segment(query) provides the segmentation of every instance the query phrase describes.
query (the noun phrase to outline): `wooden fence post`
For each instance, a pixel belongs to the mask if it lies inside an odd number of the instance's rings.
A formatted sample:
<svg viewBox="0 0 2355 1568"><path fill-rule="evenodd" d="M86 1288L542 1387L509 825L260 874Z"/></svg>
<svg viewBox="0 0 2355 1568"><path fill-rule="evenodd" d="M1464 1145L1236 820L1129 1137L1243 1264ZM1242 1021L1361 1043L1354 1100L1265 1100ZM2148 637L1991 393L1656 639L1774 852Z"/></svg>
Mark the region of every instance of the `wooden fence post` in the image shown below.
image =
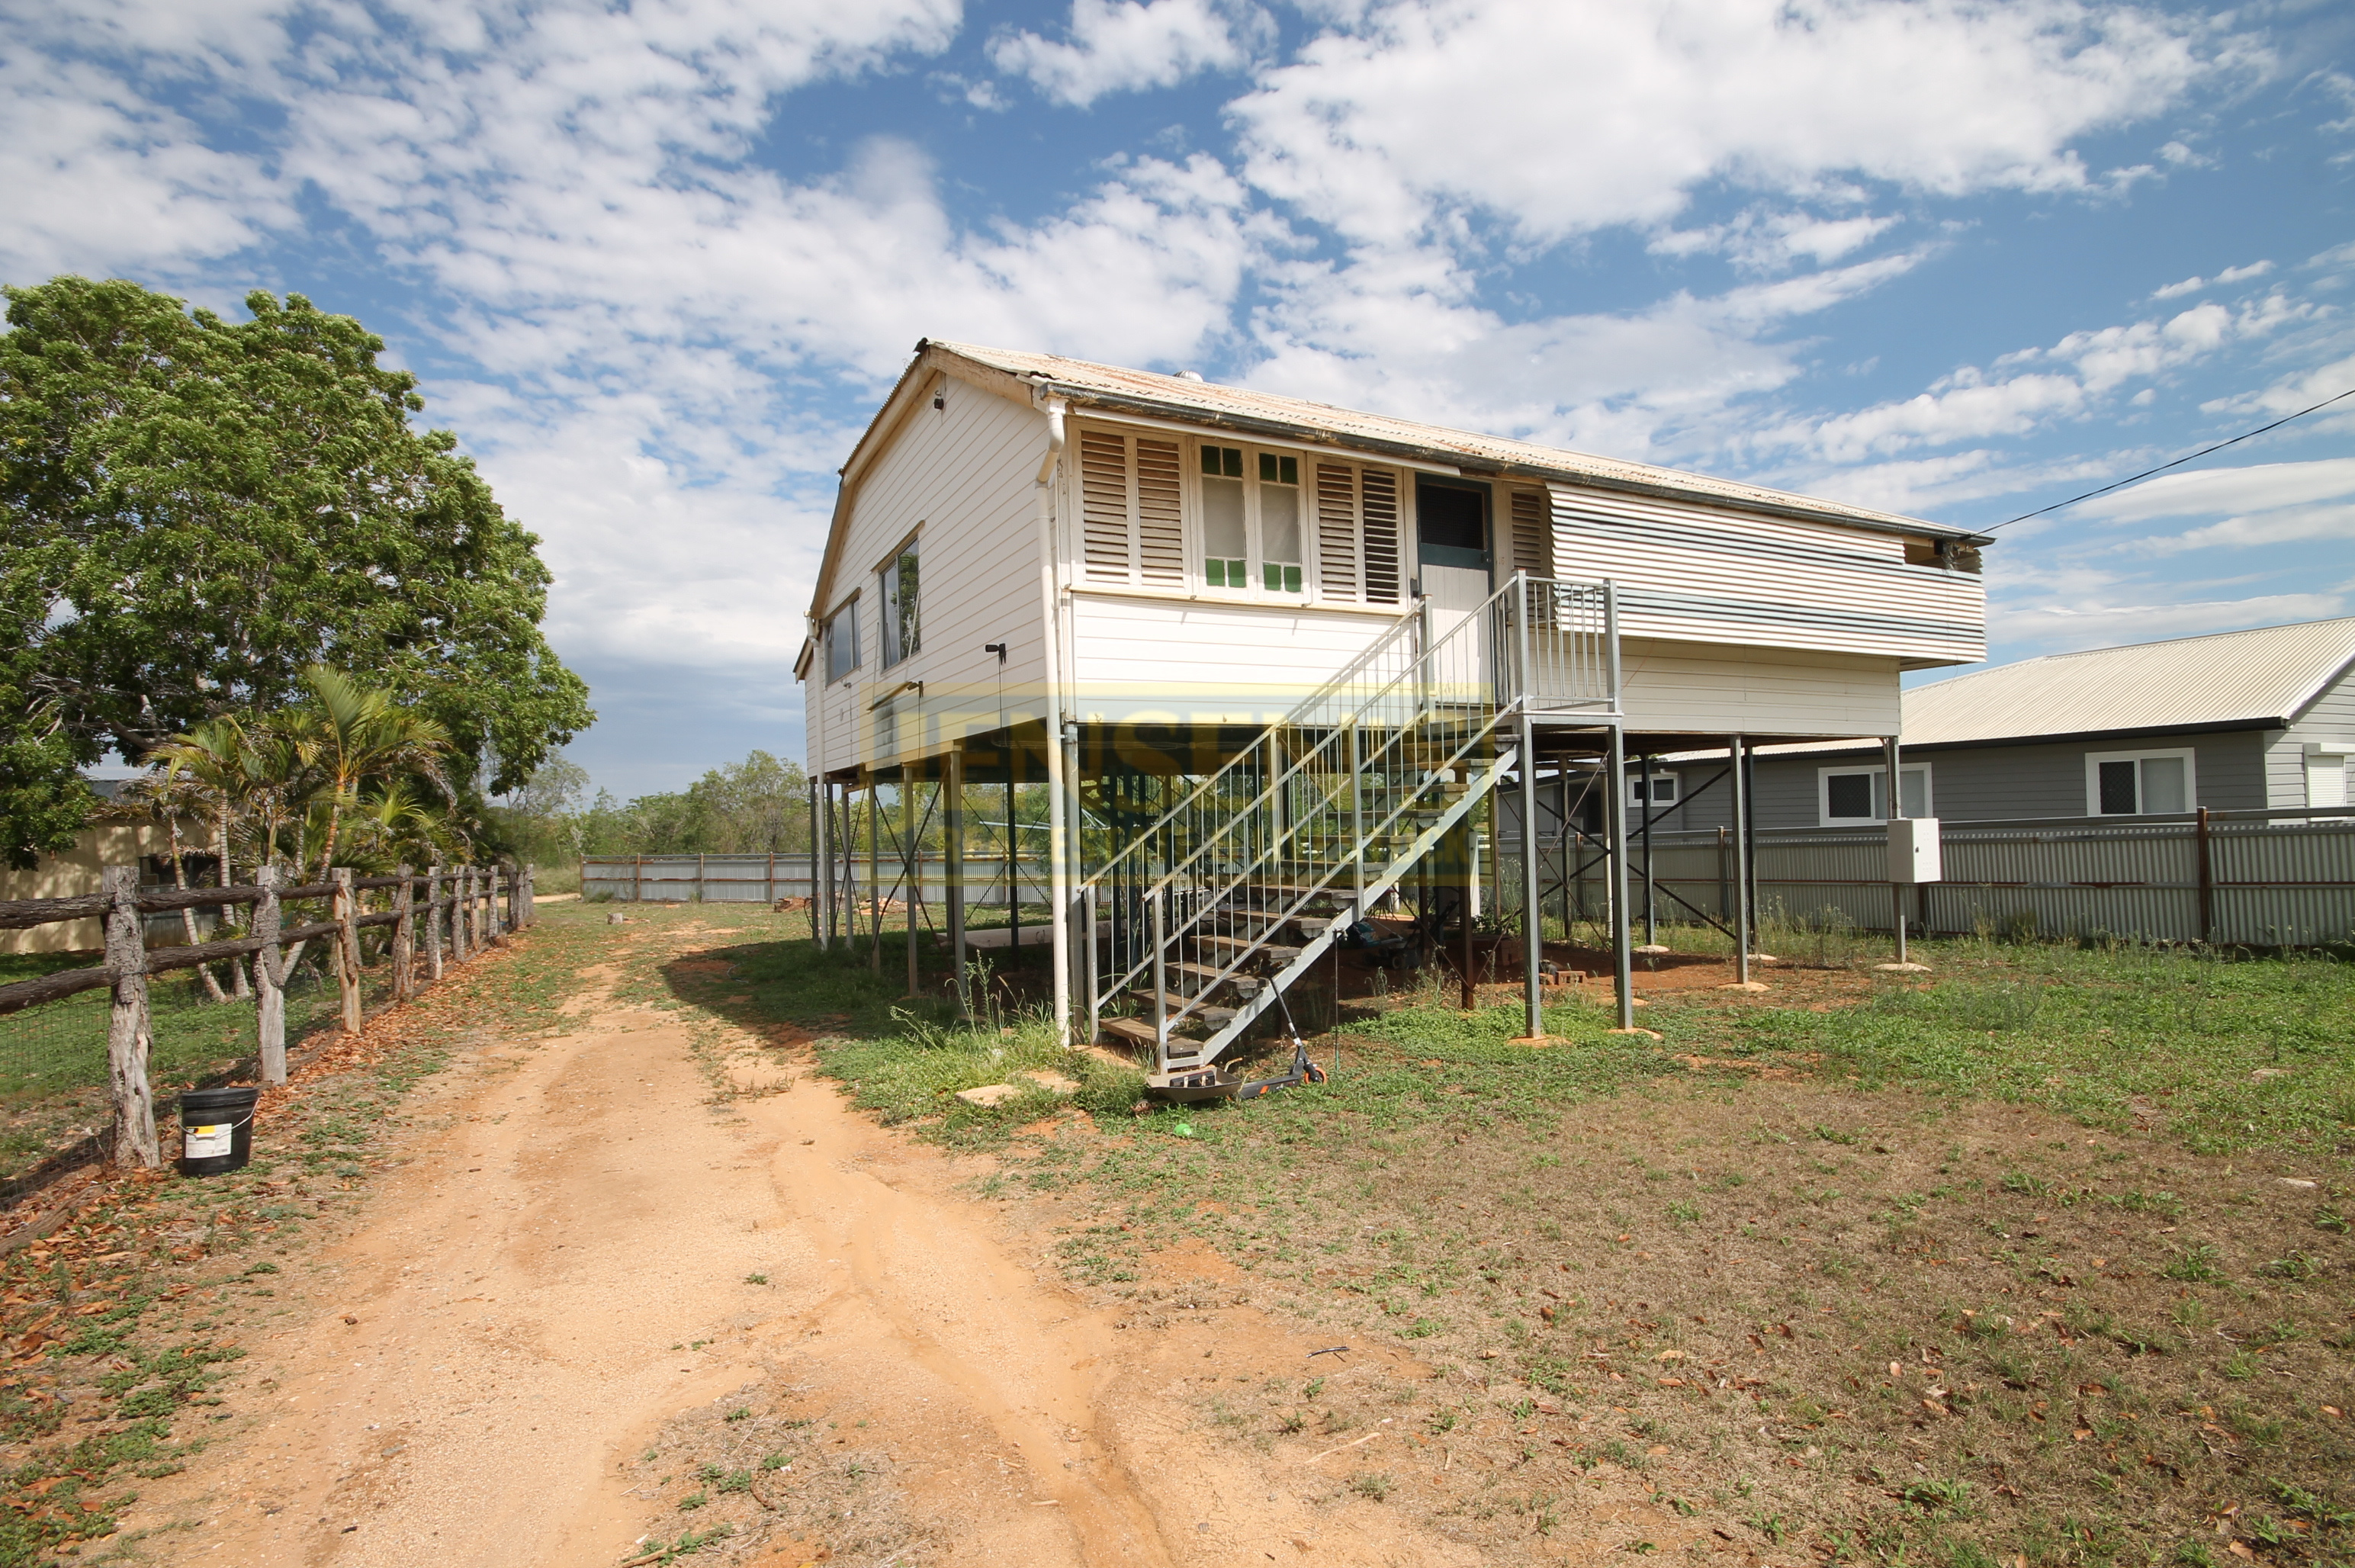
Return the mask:
<svg viewBox="0 0 2355 1568"><path fill-rule="evenodd" d="M485 909L492 942L496 943L502 940L508 927L501 900L502 885L507 880L503 864L494 863L487 870Z"/></svg>
<svg viewBox="0 0 2355 1568"><path fill-rule="evenodd" d="M411 869L404 862L398 867L396 873L400 880L393 891L393 906L397 918L394 925L391 955L393 998L398 1002L408 1002L414 995L413 963L414 942L412 878Z"/></svg>
<svg viewBox="0 0 2355 1568"><path fill-rule="evenodd" d="M283 955L277 942L282 923L278 891L282 872L274 866L262 866L255 874L262 891L254 913L254 935L262 943L254 967L257 993L258 1051L261 1077L267 1084L282 1084L287 1081Z"/></svg>
<svg viewBox="0 0 2355 1568"><path fill-rule="evenodd" d="M536 911L534 905L534 868L527 861L520 869L519 896L522 924L528 926L536 922Z"/></svg>
<svg viewBox="0 0 2355 1568"><path fill-rule="evenodd" d="M110 1157L114 1165L157 1168L162 1161L148 1070L152 1037L143 930L137 907L137 867L111 865L101 870L101 885L109 901L105 925L107 965L113 978L109 1038L109 1072L113 1108Z"/></svg>
<svg viewBox="0 0 2355 1568"><path fill-rule="evenodd" d="M450 948L452 960L463 963L468 959L468 880L470 868L462 865L453 869L451 875L450 912L451 923Z"/></svg>
<svg viewBox="0 0 2355 1568"><path fill-rule="evenodd" d="M427 879L427 967L429 978L437 984L443 976L443 868L437 859L429 868Z"/></svg>
<svg viewBox="0 0 2355 1568"><path fill-rule="evenodd" d="M341 1002L341 1025L346 1033L358 1034L363 1021L356 900L350 868L334 868L330 876L334 887L332 916L339 927L336 934L336 963Z"/></svg>

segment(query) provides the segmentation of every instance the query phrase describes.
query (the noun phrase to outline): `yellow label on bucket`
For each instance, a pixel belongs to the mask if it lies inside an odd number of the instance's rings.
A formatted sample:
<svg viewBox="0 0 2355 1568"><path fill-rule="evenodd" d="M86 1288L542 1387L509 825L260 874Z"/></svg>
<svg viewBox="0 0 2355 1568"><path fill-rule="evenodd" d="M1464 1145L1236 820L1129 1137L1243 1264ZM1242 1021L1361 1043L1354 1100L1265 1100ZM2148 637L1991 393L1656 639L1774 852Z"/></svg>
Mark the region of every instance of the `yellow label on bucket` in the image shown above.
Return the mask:
<svg viewBox="0 0 2355 1568"><path fill-rule="evenodd" d="M185 1157L191 1159L212 1157L229 1155L232 1151L234 1124L220 1124L208 1125L189 1125L185 1128Z"/></svg>

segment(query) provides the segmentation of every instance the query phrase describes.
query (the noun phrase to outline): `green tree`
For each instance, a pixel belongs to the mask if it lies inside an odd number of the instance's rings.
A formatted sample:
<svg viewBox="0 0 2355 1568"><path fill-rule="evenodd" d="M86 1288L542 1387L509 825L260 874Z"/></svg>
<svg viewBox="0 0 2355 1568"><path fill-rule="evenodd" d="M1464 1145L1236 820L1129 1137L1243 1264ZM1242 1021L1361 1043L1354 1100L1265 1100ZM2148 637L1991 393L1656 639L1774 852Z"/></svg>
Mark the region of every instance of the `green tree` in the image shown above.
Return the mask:
<svg viewBox="0 0 2355 1568"><path fill-rule="evenodd" d="M65 277L6 293L8 330L0 341L0 849L17 864L67 842L89 808L73 772L111 747L133 759L223 713L275 709L300 699L304 669L325 663L386 688L446 729L463 778L486 771L493 790L511 789L592 718L584 684L552 655L538 630L549 579L533 536L507 518L450 432L415 429L415 378L378 365L383 343L352 318L322 313L301 296L248 295L251 321L234 324L128 282Z"/></svg>

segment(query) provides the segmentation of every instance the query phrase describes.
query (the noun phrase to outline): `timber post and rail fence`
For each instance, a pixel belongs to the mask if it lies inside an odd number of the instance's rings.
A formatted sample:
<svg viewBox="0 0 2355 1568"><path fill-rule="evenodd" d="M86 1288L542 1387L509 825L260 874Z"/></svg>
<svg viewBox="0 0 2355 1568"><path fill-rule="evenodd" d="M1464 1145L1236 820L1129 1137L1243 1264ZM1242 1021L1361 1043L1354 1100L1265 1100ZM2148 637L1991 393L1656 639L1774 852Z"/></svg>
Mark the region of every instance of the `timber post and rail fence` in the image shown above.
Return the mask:
<svg viewBox="0 0 2355 1568"><path fill-rule="evenodd" d="M251 885L194 889L141 889L136 866L105 866L99 892L68 897L0 901L0 928L18 929L96 918L104 923L104 961L0 986L0 1016L97 989L112 991L106 1035L112 1126L99 1140L101 1152L117 1167L157 1168L163 1163L148 1066L154 1028L148 982L152 975L252 958L259 1072L265 1084L283 1084L287 1078L285 989L306 944L325 941L339 995L339 1027L357 1034L363 1022L361 931L389 926L391 1001L397 1006L417 996L418 917L424 917L422 953L429 981L442 979L445 959L464 964L510 930L529 924L534 917L531 868L435 865L421 872L403 865L390 875L357 876L349 868L334 868L325 881L286 887L280 868L261 868ZM159 913L251 905L248 935L153 949L145 942L144 917ZM327 919L287 924L286 905L326 903ZM363 910L368 894L389 892L383 910Z"/></svg>

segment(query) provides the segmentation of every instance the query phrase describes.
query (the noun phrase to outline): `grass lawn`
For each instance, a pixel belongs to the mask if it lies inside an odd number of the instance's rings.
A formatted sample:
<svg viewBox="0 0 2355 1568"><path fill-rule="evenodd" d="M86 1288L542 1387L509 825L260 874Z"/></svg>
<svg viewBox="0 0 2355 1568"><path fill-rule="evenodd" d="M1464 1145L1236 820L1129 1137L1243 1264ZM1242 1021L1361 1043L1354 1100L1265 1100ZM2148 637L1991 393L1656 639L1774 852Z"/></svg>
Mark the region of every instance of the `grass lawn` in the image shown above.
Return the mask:
<svg viewBox="0 0 2355 1568"><path fill-rule="evenodd" d="M1139 1327L1188 1307L1205 1285L1172 1281L1146 1255L1198 1238L1233 1265L1231 1296L1327 1327L1335 1341L1412 1354L1248 1379L1203 1412L1258 1449L1366 1430L1387 1416L1401 1432L1348 1482L1356 1500L1411 1510L1501 1561L1554 1554L1582 1486L1636 1478L1689 1553L1748 1561L1857 1560L1945 1565L2355 1562L2355 965L2326 956L2260 957L1963 941L1921 944L1931 976L1896 980L1854 966L1772 969L1764 996L1639 981L1650 1037L1612 1035L1598 987L1567 991L1548 1015L1559 1046L1526 1049L1518 1005L1456 1012L1439 984L1343 1009L1339 1027L1312 1041L1330 1083L1238 1105L1135 1110L1139 1074L1093 1055L1068 1052L1018 1008L956 1025L938 966L910 1002L901 950L888 940L881 972L794 938L730 946L727 983L673 976L681 999L815 1030L822 1063L861 1104L935 1141L1001 1151L987 1192L1039 1207L1075 1283L1132 1306ZM955 1102L953 1091L1039 1071L1076 1080L1076 1094L1035 1087L994 1111Z"/></svg>

